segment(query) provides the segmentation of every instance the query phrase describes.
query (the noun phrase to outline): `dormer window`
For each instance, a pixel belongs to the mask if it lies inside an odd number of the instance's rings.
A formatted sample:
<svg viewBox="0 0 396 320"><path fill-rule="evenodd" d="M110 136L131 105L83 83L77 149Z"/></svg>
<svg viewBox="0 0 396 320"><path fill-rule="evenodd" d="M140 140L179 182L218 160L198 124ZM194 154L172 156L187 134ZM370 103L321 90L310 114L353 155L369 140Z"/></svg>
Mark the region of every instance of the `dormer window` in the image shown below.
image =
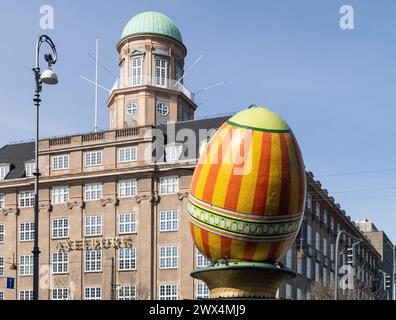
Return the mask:
<svg viewBox="0 0 396 320"><path fill-rule="evenodd" d="M25 166L25 173L26 177L32 177L34 174L36 167L35 163L33 162L29 163L26 163Z"/></svg>
<svg viewBox="0 0 396 320"><path fill-rule="evenodd" d="M0 180L4 180L6 178L10 171L10 165L8 164L2 164L4 165L0 165Z"/></svg>

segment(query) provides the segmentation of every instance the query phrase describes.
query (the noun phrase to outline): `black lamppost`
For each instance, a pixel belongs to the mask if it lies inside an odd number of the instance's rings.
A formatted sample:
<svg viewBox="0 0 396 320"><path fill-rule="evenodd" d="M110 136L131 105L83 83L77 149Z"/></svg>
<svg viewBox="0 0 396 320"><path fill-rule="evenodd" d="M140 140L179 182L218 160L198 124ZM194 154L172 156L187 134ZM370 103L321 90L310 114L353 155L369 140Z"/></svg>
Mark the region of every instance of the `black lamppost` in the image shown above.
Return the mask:
<svg viewBox="0 0 396 320"><path fill-rule="evenodd" d="M39 300L39 256L40 252L39 247L39 181L40 176L39 165L39 111L41 99L40 98L40 94L42 90L42 84L52 85L56 85L58 81L57 75L53 72L51 68L57 61L57 54L55 46L52 40L47 35L43 35L38 38L36 46L36 64L33 70L35 77L35 94L33 99L36 109L36 131L35 154L35 169L34 173L35 179L34 202L34 245L32 253L33 253L33 300ZM48 64L48 68L41 74L39 63L39 56L41 45L46 42L51 48L53 53L44 55L44 59Z"/></svg>

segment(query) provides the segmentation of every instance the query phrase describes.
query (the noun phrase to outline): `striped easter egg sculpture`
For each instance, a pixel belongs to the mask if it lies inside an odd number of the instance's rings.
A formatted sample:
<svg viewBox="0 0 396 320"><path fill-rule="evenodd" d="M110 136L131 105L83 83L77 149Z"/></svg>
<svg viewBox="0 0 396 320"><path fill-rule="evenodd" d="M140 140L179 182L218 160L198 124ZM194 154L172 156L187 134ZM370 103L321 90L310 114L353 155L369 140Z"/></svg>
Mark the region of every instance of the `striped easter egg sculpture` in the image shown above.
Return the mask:
<svg viewBox="0 0 396 320"><path fill-rule="evenodd" d="M306 181L304 164L298 144L288 124L277 114L264 108L253 106L234 116L217 130L202 153L192 178L188 206L191 231L194 243L200 252L213 263L220 261L257 262L274 263L282 258L293 243L299 230L305 205Z"/></svg>

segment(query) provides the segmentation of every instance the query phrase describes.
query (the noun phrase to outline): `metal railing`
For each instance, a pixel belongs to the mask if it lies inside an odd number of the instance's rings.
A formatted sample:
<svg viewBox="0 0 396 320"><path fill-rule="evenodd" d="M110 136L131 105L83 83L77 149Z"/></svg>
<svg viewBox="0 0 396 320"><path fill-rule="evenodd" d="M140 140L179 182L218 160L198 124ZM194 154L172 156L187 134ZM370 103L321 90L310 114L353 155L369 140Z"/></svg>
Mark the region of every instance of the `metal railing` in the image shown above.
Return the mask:
<svg viewBox="0 0 396 320"><path fill-rule="evenodd" d="M182 83L173 79L169 79L157 77L152 77L145 75L138 77L134 77L126 78L121 80L117 79L111 90L111 92L114 90L126 88L137 87L145 85L148 85L175 91L181 92L191 100L194 101L195 95L188 90Z"/></svg>

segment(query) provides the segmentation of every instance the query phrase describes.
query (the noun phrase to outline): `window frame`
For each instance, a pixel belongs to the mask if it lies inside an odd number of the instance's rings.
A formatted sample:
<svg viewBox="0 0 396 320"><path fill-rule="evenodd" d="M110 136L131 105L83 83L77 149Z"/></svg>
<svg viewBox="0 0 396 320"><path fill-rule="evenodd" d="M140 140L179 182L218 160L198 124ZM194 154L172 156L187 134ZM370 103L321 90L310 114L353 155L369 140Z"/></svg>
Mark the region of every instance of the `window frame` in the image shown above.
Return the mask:
<svg viewBox="0 0 396 320"><path fill-rule="evenodd" d="M125 213L122 213L118 214L118 234L120 235L137 234L137 227L138 222L137 213L135 212L129 212ZM128 221L121 221L121 217L125 217L127 216L130 215L133 217L134 217L134 222L132 218ZM126 227L126 226L130 225L131 226L130 229L132 230L125 231ZM121 231L121 226L124 226L124 231Z"/></svg>
<svg viewBox="0 0 396 320"><path fill-rule="evenodd" d="M161 196L177 194L179 192L180 188L180 180L179 176L166 176L164 177L160 177L159 185L160 193L159 193ZM176 180L169 183L169 181L173 179L175 179ZM173 189L170 192L169 189Z"/></svg>
<svg viewBox="0 0 396 320"><path fill-rule="evenodd" d="M84 216L84 236L87 237L99 237L103 235L103 216L101 215L88 215ZM95 220L94 222L93 224L93 220ZM89 232L86 231L90 230L89 231ZM99 222L100 219L100 224Z"/></svg>
<svg viewBox="0 0 396 320"><path fill-rule="evenodd" d="M121 272L132 271L136 271L137 269L137 251L136 247L131 247L133 248L123 248L117 249L117 262L118 271ZM129 252L127 258L124 253L128 251L132 251L131 252L130 254ZM122 257L120 255L125 255ZM129 267L126 266L129 265Z"/></svg>
<svg viewBox="0 0 396 320"><path fill-rule="evenodd" d="M51 258L51 271L53 275L68 274L69 272L69 253L65 251L59 251L57 252L53 252ZM54 270L57 269L56 271Z"/></svg>
<svg viewBox="0 0 396 320"><path fill-rule="evenodd" d="M87 201L97 201L102 199L103 193L103 187L102 183L89 183L84 185L84 200ZM92 195L95 195L95 197L92 197Z"/></svg>
<svg viewBox="0 0 396 320"><path fill-rule="evenodd" d="M26 221L24 222L20 222L19 225L18 232L19 236L18 238L20 242L30 242L34 241L35 235L35 229L34 222ZM29 228L26 228L26 226L29 226ZM22 230L22 225L23 227L24 230Z"/></svg>
<svg viewBox="0 0 396 320"><path fill-rule="evenodd" d="M51 235L52 239L66 239L70 237L70 222L69 218L55 218L51 220ZM55 222L57 222L58 224L58 226L54 226ZM67 227L65 227L65 221L67 221ZM59 226L59 222L62 222L62 224L63 225ZM55 232L55 230L58 234L56 237ZM67 234L65 234L65 230L67 230ZM59 235L59 233L62 233L62 235Z"/></svg>
<svg viewBox="0 0 396 320"><path fill-rule="evenodd" d="M179 231L179 224L180 216L179 211L180 210L177 209L173 210L161 210L159 215L160 221L159 220L160 228L160 232L175 232ZM168 220L168 214L172 216ZM166 228L170 225L172 227L168 228ZM176 214L176 219L174 215L174 214ZM163 220L163 216L164 214L164 218Z"/></svg>
<svg viewBox="0 0 396 320"><path fill-rule="evenodd" d="M33 265L34 267L33 255L31 254L20 254L18 260L18 273L20 277L29 277L33 276ZM29 261L28 262L30 263L26 263L26 259L27 257ZM23 262L21 261L24 260Z"/></svg>
<svg viewBox="0 0 396 320"><path fill-rule="evenodd" d="M68 154L61 154L63 155L58 155L52 156L51 161L51 167L52 171L58 171L69 170L70 166L70 155ZM58 161L61 159L62 159L62 161Z"/></svg>
<svg viewBox="0 0 396 320"><path fill-rule="evenodd" d="M35 194L34 191L22 191L18 193L19 203L19 207L22 208L30 208L34 207L35 198Z"/></svg>
<svg viewBox="0 0 396 320"><path fill-rule="evenodd" d="M179 246L177 245L160 245L159 248L159 269L162 270L171 270L178 269L179 267L179 260L180 256L179 251ZM171 250L169 256L168 253L169 253L168 249L170 249ZM176 254L174 254L174 250L176 250ZM163 257L162 253L166 253Z"/></svg>
<svg viewBox="0 0 396 320"><path fill-rule="evenodd" d="M92 167L96 167L104 165L103 164L103 153L100 149L99 151L91 151L84 153L84 166L88 168Z"/></svg>
<svg viewBox="0 0 396 320"><path fill-rule="evenodd" d="M137 185L137 179L124 179L126 180L122 180L118 181L118 197L121 198L130 198L134 197L138 194ZM129 183L131 185L126 185Z"/></svg>
<svg viewBox="0 0 396 320"><path fill-rule="evenodd" d="M138 149L137 151L137 146L129 146L131 147L126 147L118 148L118 163L121 164L128 163L137 162L137 155ZM127 153L125 153L126 150L129 150L129 158L125 160ZM122 158L122 152L124 152L124 158L123 160Z"/></svg>
<svg viewBox="0 0 396 320"><path fill-rule="evenodd" d="M158 295L159 300L178 300L179 296L179 291L178 284L170 283L160 283L158 289L159 290ZM161 288L164 288L165 294L161 295ZM167 289L168 287L171 291L171 294L167 294ZM173 292L174 290L175 292L175 293Z"/></svg>
<svg viewBox="0 0 396 320"><path fill-rule="evenodd" d="M135 284L122 284L117 287L117 300L122 301L137 300L137 288ZM125 294L121 297L120 293L123 291L121 290L126 288L128 288L128 294Z"/></svg>
<svg viewBox="0 0 396 320"><path fill-rule="evenodd" d="M51 196L52 203L56 205L61 204L65 204L69 202L70 200L70 190L68 186L56 186L58 187L53 187L51 191L52 197ZM56 193L59 192L59 194Z"/></svg>
<svg viewBox="0 0 396 320"><path fill-rule="evenodd" d="M96 301L102 300L102 287L100 286L94 286L90 287L84 287L84 300L90 301L89 300L93 301L96 300L98 300ZM89 298L87 298L87 290L89 290ZM93 298L91 297L91 293L93 292L95 293ZM99 290L99 297L97 297L97 290Z"/></svg>
<svg viewBox="0 0 396 320"><path fill-rule="evenodd" d="M87 273L101 273L103 270L103 254L102 250L98 249L100 250L85 250L84 253L84 272ZM89 266L88 268L86 267Z"/></svg>

